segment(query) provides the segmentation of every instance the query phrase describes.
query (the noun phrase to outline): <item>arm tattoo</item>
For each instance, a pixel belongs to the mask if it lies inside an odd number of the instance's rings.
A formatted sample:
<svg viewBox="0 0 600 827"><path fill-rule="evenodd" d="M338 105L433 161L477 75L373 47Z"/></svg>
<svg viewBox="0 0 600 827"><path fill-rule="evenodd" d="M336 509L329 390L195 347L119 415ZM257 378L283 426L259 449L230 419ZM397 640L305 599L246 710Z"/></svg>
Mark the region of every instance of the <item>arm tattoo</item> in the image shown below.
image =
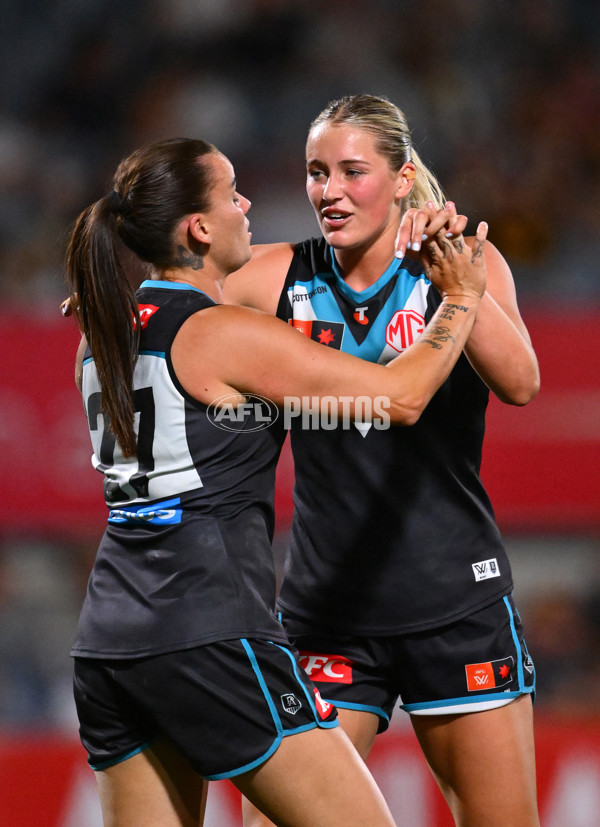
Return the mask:
<svg viewBox="0 0 600 827"><path fill-rule="evenodd" d="M428 332L426 337L419 340L430 345L433 349L441 349L443 344L449 341L454 343L455 339L450 333L448 327L438 324Z"/></svg>
<svg viewBox="0 0 600 827"><path fill-rule="evenodd" d="M450 303L444 305L440 313L439 318L442 319L452 320L454 317L457 311L468 312L467 306Z"/></svg>
<svg viewBox="0 0 600 827"><path fill-rule="evenodd" d="M193 253L181 245L178 245L175 257L174 265L178 267L189 267L195 270L201 270L204 266L203 256L197 253Z"/></svg>

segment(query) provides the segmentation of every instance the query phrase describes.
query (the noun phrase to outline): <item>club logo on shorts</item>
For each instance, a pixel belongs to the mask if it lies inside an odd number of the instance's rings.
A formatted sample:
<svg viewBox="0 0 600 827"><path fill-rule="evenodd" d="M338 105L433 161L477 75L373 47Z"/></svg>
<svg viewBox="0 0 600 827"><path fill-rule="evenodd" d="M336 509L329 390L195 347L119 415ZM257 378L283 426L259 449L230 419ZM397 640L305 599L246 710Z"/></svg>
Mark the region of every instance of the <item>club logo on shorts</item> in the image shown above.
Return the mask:
<svg viewBox="0 0 600 827"><path fill-rule="evenodd" d="M512 656L509 657L485 663L469 664L465 665L468 692L487 690L501 687L513 682L512 671L514 661Z"/></svg>
<svg viewBox="0 0 600 827"><path fill-rule="evenodd" d="M352 665L352 661L345 657L338 655L319 654L303 651L301 651L299 660L301 665L313 682L321 682L353 684Z"/></svg>
<svg viewBox="0 0 600 827"><path fill-rule="evenodd" d="M298 699L293 693L288 693L280 696L281 701L283 710L289 714L294 715L302 708L302 703Z"/></svg>
<svg viewBox="0 0 600 827"><path fill-rule="evenodd" d="M476 582L478 582L500 576L500 573L496 557L485 561L481 561L472 565L472 567Z"/></svg>

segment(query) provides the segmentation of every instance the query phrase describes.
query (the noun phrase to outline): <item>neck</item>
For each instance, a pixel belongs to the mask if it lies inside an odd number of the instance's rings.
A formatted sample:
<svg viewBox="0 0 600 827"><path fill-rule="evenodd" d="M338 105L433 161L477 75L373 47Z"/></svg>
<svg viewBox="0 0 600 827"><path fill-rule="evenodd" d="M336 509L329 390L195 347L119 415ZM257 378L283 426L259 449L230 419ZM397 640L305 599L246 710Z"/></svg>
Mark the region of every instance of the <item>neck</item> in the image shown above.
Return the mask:
<svg viewBox="0 0 600 827"><path fill-rule="evenodd" d="M335 257L344 279L348 286L359 291L367 288L377 281L393 261L395 248L393 243L376 243L362 248L340 249L334 250Z"/></svg>
<svg viewBox="0 0 600 827"><path fill-rule="evenodd" d="M166 281L188 284L200 290L218 303L223 303L223 298L222 289L224 278L206 271L206 269L198 270L191 268L168 268L157 272L155 278Z"/></svg>

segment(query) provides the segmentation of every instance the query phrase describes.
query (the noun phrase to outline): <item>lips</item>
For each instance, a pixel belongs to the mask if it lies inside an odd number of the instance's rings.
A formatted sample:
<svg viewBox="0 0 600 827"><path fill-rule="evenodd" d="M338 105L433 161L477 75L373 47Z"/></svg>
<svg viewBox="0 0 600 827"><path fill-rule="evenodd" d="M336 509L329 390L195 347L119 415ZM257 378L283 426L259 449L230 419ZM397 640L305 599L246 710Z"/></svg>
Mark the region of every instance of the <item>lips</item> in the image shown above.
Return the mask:
<svg viewBox="0 0 600 827"><path fill-rule="evenodd" d="M331 228L338 228L344 225L351 216L351 213L344 212L336 209L326 208L321 213L324 223Z"/></svg>

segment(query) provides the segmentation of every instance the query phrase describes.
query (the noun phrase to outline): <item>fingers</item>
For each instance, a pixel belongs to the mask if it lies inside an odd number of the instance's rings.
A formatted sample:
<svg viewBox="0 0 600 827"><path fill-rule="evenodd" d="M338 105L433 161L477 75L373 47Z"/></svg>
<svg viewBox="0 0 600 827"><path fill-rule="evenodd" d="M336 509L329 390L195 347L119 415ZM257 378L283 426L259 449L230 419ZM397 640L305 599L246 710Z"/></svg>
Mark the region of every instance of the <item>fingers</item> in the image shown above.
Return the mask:
<svg viewBox="0 0 600 827"><path fill-rule="evenodd" d="M468 221L467 217L464 215L457 215L455 203L450 201L445 203L445 208L450 214L450 219L447 226L447 230L446 234L448 238L459 236L465 231Z"/></svg>
<svg viewBox="0 0 600 827"><path fill-rule="evenodd" d="M467 225L467 216L457 214L454 202L447 202L443 208L438 208L432 201L428 201L424 208L411 208L403 215L395 243L395 256L401 259L409 252L419 252L424 242L436 235L443 232L446 237L452 239L462 235Z"/></svg>

